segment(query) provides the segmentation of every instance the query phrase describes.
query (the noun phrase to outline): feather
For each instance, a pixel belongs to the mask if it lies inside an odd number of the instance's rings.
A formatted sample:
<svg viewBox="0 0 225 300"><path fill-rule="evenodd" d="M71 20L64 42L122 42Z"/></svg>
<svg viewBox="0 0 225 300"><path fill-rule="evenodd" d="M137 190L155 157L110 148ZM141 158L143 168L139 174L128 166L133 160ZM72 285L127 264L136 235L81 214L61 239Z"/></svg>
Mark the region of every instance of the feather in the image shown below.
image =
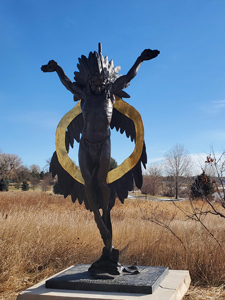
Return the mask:
<svg viewBox="0 0 225 300"><path fill-rule="evenodd" d="M120 98L130 98L130 95L125 92L126 91L121 90L121 91L116 93L116 97L117 96Z"/></svg>
<svg viewBox="0 0 225 300"><path fill-rule="evenodd" d="M83 129L84 124L83 115L81 114L79 114L69 125L67 129L70 137L70 145L73 147L73 142L71 140L74 139L79 143L80 141L80 135Z"/></svg>
<svg viewBox="0 0 225 300"><path fill-rule="evenodd" d="M143 182L142 173L141 166L141 162L139 161L136 165L132 170L132 171L134 178L135 183L138 189L141 189Z"/></svg>
<svg viewBox="0 0 225 300"><path fill-rule="evenodd" d="M110 125L111 129L116 128L117 132L119 129L122 134L124 131L127 137L127 138L131 137L131 141L135 140L136 136L135 128L134 123L131 119L126 116L114 108L113 109L113 114L112 119Z"/></svg>
<svg viewBox="0 0 225 300"><path fill-rule="evenodd" d="M65 199L68 195L71 195L72 201L75 202L77 198L80 204L84 202L86 207L88 207L87 199L85 194L84 185L78 182L62 168L58 160L56 152L54 152L50 164L50 173L51 171L53 177L58 176L58 181L63 193Z"/></svg>
<svg viewBox="0 0 225 300"><path fill-rule="evenodd" d="M144 142L143 147L143 149L140 161L141 161L145 169L146 169L147 159L146 146Z"/></svg>

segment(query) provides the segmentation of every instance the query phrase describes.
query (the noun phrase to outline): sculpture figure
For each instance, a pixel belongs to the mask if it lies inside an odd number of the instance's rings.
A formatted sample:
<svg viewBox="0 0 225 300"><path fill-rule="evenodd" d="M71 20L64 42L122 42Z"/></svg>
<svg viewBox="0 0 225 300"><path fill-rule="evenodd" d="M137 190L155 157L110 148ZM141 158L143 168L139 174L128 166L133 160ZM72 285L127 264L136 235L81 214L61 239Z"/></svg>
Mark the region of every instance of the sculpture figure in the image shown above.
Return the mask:
<svg viewBox="0 0 225 300"><path fill-rule="evenodd" d="M89 271L94 276L99 276L99 274L105 273L113 275L118 274L120 266L118 262L118 250L114 249L112 245L112 229L110 217L110 211L114 204L116 193L122 202L127 196L128 191L133 190L133 180L140 189L142 182L141 162L145 166L147 160L144 142L143 142L141 154L135 166L131 167L129 171L124 174L120 174L118 179L111 183L107 183L107 177L111 155L110 132L110 127L120 129L121 133L125 131L127 136L134 140L136 139L136 133L132 119L115 109L115 103L122 97L127 98L131 97L122 90L127 87L129 83L136 75L143 61L153 59L159 54L159 50L152 50L148 49L143 51L127 74L123 76L119 76L120 67L114 67L112 61L108 62L108 57L103 57L101 47L99 43L99 52L89 53L89 57L81 56L78 66L79 72L75 72L75 82L72 82L65 74L63 70L54 60L50 60L47 65L42 66L41 70L44 72L56 72L64 86L73 94L75 101L81 100L80 103L82 114L78 114L68 125L65 138L66 151L69 152L69 145L73 146L74 138L79 144L79 163L80 171L84 180L84 184L76 180L66 168L62 166L59 160L60 154L54 153L50 167L53 176L57 174L59 182L65 197L70 194L74 202L77 198L81 204L84 201L86 208L93 212L95 220L105 246L101 258L90 267Z"/></svg>

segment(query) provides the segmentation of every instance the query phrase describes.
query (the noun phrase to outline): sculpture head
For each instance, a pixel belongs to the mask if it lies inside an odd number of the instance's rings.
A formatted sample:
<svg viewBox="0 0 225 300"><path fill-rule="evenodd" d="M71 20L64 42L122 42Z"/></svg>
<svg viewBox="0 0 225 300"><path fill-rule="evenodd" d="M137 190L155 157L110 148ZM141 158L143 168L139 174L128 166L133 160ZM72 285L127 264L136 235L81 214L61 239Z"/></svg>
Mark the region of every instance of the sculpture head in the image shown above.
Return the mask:
<svg viewBox="0 0 225 300"><path fill-rule="evenodd" d="M90 52L88 57L83 55L79 58L79 62L77 65L79 72L74 72L75 76L74 78L77 84L83 87L90 85L92 91L98 94L103 92L107 83L112 83L119 77L118 73L120 70L119 66L115 67L112 60L108 62L108 57L103 57L101 50L101 46L99 46L99 53L95 51L96 52Z"/></svg>
<svg viewBox="0 0 225 300"><path fill-rule="evenodd" d="M102 94L105 89L107 81L102 75L96 75L98 76L93 76L91 80L90 81L90 87L92 92L99 95L100 94Z"/></svg>

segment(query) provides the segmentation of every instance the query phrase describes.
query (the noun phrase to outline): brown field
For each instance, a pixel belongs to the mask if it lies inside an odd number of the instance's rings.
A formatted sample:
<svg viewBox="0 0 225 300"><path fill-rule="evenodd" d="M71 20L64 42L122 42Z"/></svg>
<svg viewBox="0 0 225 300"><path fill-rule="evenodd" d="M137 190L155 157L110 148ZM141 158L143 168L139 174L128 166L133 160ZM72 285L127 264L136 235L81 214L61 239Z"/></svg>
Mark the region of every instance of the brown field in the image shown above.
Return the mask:
<svg viewBox="0 0 225 300"><path fill-rule="evenodd" d="M37 282L71 265L81 263L91 263L100 256L103 244L91 213L77 203L73 204L69 197L65 199L61 196L38 192L29 192L0 192L0 199L0 295L0 299L15 300L18 293ZM193 285L185 299L225 299L225 291L222 285L225 281L225 263L223 246L219 246L213 237L199 224L190 220L186 220L184 215L172 203L137 200L126 200L124 206L117 201L112 213L114 247L120 249L120 263L125 264L160 266L167 266L171 269L189 269ZM225 220L218 217L208 216L203 220L221 245L225 245ZM189 209L189 201L179 203L184 209ZM153 220L160 222L161 226L157 225Z"/></svg>

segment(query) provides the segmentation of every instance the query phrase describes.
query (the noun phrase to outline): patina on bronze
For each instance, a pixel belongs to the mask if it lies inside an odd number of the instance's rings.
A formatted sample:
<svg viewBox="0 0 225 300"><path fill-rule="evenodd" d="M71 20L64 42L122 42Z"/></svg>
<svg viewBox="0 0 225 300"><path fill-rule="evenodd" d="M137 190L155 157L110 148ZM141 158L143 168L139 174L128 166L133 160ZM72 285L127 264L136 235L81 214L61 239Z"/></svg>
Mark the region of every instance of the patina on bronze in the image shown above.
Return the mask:
<svg viewBox="0 0 225 300"><path fill-rule="evenodd" d="M121 267L119 263L119 251L112 247L112 228L110 216L110 211L114 205L116 194L122 203L127 196L129 191L133 189L133 182L139 189L142 184L142 178L141 163L146 166L147 161L142 120L138 112L131 106L121 99L130 97L123 89L127 87L129 83L136 75L143 61L152 59L158 56L159 51L147 49L143 51L127 74L123 76L119 76L120 67L114 67L113 62L108 60L107 56L103 58L101 44L99 44L99 52L90 53L88 57L82 55L77 66L79 71L74 73L75 82L71 81L65 74L62 68L53 60L40 68L44 72L56 72L64 86L74 95L74 100L79 102L59 123L56 134L56 151L53 155L50 167L53 176L58 175L58 179L65 196L71 195L72 201L84 202L86 208L94 213L94 218L103 240L104 246L100 259L93 263L89 269L90 274L96 278L112 278L123 271L129 273L137 273L137 269L132 267L128 268ZM135 142L135 148L132 154L117 168L109 172L109 165L111 153L110 129L115 128ZM79 164L80 170L74 165L68 155L69 147L74 145L74 138L79 144Z"/></svg>

